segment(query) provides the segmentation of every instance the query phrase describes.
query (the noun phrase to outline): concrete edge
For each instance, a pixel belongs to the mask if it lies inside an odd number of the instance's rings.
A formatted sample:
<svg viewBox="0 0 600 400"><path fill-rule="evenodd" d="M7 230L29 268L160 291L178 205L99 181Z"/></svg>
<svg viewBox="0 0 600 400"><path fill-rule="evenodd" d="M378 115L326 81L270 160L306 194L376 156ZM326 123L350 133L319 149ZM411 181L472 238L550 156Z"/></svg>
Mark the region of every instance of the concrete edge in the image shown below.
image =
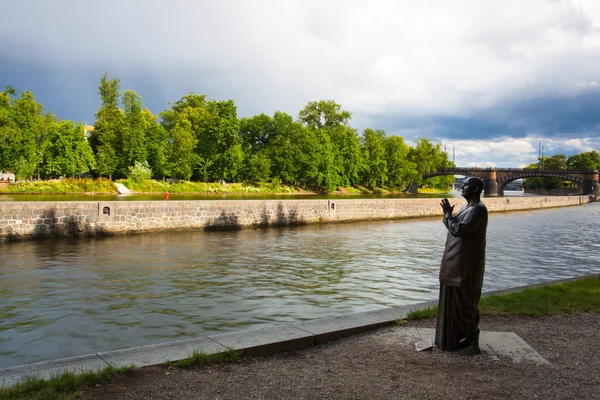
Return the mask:
<svg viewBox="0 0 600 400"><path fill-rule="evenodd" d="M66 371L76 373L99 370L108 366L120 367L127 366L143 367L163 364L169 361L177 361L190 357L194 350L208 354L215 354L233 350L239 351L245 356L263 356L285 351L310 347L345 337L392 325L399 319L405 318L411 311L420 310L437 305L437 299L405 306L399 306L327 318L271 326L262 328L226 333L105 352L55 360L0 369L0 388L14 385L28 377L48 378ZM483 297L519 292L527 289L574 281L590 277L600 277L600 273L552 281L483 293Z"/></svg>

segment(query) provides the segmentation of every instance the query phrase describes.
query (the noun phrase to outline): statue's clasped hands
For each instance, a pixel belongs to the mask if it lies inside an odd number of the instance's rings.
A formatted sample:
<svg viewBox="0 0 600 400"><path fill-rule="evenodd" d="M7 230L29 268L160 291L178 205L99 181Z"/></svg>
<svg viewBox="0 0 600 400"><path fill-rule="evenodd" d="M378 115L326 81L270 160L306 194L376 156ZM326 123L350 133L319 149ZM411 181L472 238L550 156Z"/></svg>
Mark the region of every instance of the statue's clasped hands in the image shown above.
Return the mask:
<svg viewBox="0 0 600 400"><path fill-rule="evenodd" d="M446 214L452 215L453 213L454 206L450 204L449 200L446 198L444 198L441 202L440 204L442 208L444 215L448 215Z"/></svg>

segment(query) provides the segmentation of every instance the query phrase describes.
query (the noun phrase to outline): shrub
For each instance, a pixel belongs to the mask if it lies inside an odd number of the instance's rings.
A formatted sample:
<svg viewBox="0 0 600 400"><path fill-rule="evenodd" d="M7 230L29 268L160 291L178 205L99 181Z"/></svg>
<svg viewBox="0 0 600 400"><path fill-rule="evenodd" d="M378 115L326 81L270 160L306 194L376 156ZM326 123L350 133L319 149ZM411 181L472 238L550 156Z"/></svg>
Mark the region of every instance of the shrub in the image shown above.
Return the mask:
<svg viewBox="0 0 600 400"><path fill-rule="evenodd" d="M134 165L129 167L128 172L128 179L134 182L139 183L151 178L152 174L152 171L147 161L145 161L142 163L136 161Z"/></svg>

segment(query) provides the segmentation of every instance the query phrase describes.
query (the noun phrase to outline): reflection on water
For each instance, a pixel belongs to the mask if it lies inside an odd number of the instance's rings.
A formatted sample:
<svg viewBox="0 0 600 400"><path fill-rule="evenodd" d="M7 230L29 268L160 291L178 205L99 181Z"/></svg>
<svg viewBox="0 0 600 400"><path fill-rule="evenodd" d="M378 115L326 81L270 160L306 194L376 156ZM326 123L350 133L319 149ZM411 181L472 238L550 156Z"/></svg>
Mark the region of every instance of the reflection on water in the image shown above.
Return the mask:
<svg viewBox="0 0 600 400"><path fill-rule="evenodd" d="M337 315L417 302L437 298L437 274L445 238L444 227L438 219L339 224L217 232L162 233L128 236L33 241L1 244L0 285L0 367L147 344L207 334ZM600 249L597 239L600 203L585 206L527 212L490 215L485 290L517 286L600 271L597 255Z"/></svg>

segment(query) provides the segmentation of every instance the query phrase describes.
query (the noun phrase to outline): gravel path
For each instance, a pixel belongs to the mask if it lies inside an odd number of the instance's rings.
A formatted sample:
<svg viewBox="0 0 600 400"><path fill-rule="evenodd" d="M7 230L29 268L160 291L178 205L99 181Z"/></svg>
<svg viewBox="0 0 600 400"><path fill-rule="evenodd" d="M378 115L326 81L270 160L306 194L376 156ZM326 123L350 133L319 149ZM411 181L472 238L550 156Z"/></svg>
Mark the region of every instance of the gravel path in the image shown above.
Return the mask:
<svg viewBox="0 0 600 400"><path fill-rule="evenodd" d="M417 353L413 347L398 339L398 332L405 327L435 327L435 320L413 321L400 326L393 326L308 349L259 358L243 358L240 362L197 369L170 369L163 367L143 368L107 384L86 389L83 394L83 399L329 399L533 399L600 399L600 313L587 313L578 315L541 318L490 316L482 317L481 330L515 332L550 362L550 365L517 364L507 359L496 361L485 355L466 357L439 351Z"/></svg>

